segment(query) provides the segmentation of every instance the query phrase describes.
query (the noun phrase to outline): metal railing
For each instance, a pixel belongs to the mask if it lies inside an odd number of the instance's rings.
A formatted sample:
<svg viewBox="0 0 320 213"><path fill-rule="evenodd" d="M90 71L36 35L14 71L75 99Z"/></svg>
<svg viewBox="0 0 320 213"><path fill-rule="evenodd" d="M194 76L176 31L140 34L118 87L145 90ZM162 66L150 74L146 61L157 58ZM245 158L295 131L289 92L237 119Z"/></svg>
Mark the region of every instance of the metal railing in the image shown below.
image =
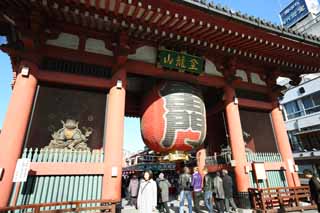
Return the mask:
<svg viewBox="0 0 320 213"><path fill-rule="evenodd" d="M104 155L103 150L81 151L62 149L50 149L40 148L42 149L34 148L36 149L30 148L25 148L22 156L23 158L27 158L31 160L31 162L89 162L94 163L103 162Z"/></svg>
<svg viewBox="0 0 320 213"><path fill-rule="evenodd" d="M247 152L246 155L247 162L282 162L282 159L280 153L265 153L259 152L255 153L251 153Z"/></svg>
<svg viewBox="0 0 320 213"><path fill-rule="evenodd" d="M213 165L226 164L230 163L231 159L231 153L229 154L230 153L222 155L207 156L206 159L206 165Z"/></svg>
<svg viewBox="0 0 320 213"><path fill-rule="evenodd" d="M253 152L246 152L246 156L247 162L282 162L282 159L280 153L267 153L257 152L259 153ZM231 152L227 153L225 153L221 155L207 156L206 159L206 165L211 165L228 164L231 162L232 156Z"/></svg>

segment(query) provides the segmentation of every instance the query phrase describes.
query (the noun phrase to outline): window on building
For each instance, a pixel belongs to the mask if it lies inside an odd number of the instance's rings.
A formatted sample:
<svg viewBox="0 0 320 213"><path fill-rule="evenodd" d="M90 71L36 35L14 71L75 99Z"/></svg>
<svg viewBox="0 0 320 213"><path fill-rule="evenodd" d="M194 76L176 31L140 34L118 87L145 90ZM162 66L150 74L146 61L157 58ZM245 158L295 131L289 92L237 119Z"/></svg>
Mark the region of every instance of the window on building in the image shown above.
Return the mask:
<svg viewBox="0 0 320 213"><path fill-rule="evenodd" d="M304 115L304 111L303 110L300 106L296 100L294 101L290 101L292 102L287 103L284 105L286 110L288 120L289 119L291 119Z"/></svg>
<svg viewBox="0 0 320 213"><path fill-rule="evenodd" d="M320 92L316 92L316 93L310 95L302 98L302 101L306 114L311 114L320 111Z"/></svg>
<svg viewBox="0 0 320 213"><path fill-rule="evenodd" d="M288 134L292 150L294 151L292 152L299 152L303 151L304 148L302 142L301 144L300 138L295 134L298 133L298 130L292 130L294 131L289 131Z"/></svg>

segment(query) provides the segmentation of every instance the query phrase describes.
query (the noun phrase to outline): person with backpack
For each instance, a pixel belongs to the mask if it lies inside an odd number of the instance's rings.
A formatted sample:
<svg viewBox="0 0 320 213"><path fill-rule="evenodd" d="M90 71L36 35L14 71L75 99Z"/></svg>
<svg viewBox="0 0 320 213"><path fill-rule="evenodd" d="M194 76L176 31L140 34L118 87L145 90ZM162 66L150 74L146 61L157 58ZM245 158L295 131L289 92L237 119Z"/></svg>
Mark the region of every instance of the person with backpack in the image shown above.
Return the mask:
<svg viewBox="0 0 320 213"><path fill-rule="evenodd" d="M189 213L192 213L192 188L191 184L192 182L192 178L190 174L190 170L188 167L184 167L184 173L179 176L179 180L178 182L180 190L180 198L179 209L179 213L184 213L184 204L185 198L187 198L188 204Z"/></svg>
<svg viewBox="0 0 320 213"><path fill-rule="evenodd" d="M212 174L210 174L209 175L207 167L203 169L204 178L203 183L204 181L204 188L203 186L204 192L204 199L205 205L208 210L209 213L213 213L213 203L212 196L214 189L214 184Z"/></svg>
<svg viewBox="0 0 320 213"><path fill-rule="evenodd" d="M158 184L159 194L160 192L159 201L160 207L159 211L163 213L165 208L165 212L169 213L170 211L168 206L169 196L169 189L171 186L171 185L167 179L165 178L163 173L160 173L159 176Z"/></svg>
<svg viewBox="0 0 320 213"><path fill-rule="evenodd" d="M128 191L130 198L129 205L133 205L136 209L137 207L137 199L139 187L139 181L136 175L133 175L131 179L130 180L129 186L128 187Z"/></svg>
<svg viewBox="0 0 320 213"><path fill-rule="evenodd" d="M138 197L137 208L138 206L139 213L151 213L156 211L157 201L157 186L156 182L152 179L152 171L145 171L144 174L143 178L140 182Z"/></svg>
<svg viewBox="0 0 320 213"><path fill-rule="evenodd" d="M200 212L200 207L199 205L202 194L202 178L198 170L198 167L194 167L194 172L192 176L192 185L194 193L194 202L195 212Z"/></svg>

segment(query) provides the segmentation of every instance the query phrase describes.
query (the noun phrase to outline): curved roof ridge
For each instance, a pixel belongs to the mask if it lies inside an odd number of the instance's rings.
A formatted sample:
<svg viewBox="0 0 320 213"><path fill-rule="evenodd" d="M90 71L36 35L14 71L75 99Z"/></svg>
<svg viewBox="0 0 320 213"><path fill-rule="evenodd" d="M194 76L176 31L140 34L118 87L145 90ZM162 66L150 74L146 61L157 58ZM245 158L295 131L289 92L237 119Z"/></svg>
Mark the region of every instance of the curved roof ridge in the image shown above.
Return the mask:
<svg viewBox="0 0 320 213"><path fill-rule="evenodd" d="M204 0L175 0L178 1L185 2L185 3L199 7L207 10L207 12L213 12L217 13L221 15L228 16L239 21L241 21L251 25L254 25L267 30L271 31L275 33L280 33L285 36L305 41L313 44L320 45L320 37L315 35L304 33L299 32L295 30L278 25L262 18L249 15L240 11L236 11L226 6L222 6L221 4L213 4L212 2L208 2Z"/></svg>

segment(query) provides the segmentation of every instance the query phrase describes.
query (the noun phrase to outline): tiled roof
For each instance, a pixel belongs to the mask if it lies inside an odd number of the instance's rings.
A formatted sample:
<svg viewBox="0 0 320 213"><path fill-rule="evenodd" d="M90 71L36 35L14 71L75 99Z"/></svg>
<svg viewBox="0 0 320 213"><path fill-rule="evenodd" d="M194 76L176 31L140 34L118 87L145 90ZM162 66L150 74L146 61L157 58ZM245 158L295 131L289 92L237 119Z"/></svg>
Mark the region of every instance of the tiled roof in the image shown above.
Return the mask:
<svg viewBox="0 0 320 213"><path fill-rule="evenodd" d="M258 17L250 16L248 14L244 14L239 11L235 11L225 6L222 6L219 4L208 3L207 1L203 0L178 0L178 1L189 4L189 5L200 8L205 9L206 12L211 13L216 13L245 23L271 31L276 33L280 33L284 36L306 41L311 42L318 45L320 44L320 37L313 35L299 32L292 29L284 27L280 25L275 24L269 21L262 19Z"/></svg>

